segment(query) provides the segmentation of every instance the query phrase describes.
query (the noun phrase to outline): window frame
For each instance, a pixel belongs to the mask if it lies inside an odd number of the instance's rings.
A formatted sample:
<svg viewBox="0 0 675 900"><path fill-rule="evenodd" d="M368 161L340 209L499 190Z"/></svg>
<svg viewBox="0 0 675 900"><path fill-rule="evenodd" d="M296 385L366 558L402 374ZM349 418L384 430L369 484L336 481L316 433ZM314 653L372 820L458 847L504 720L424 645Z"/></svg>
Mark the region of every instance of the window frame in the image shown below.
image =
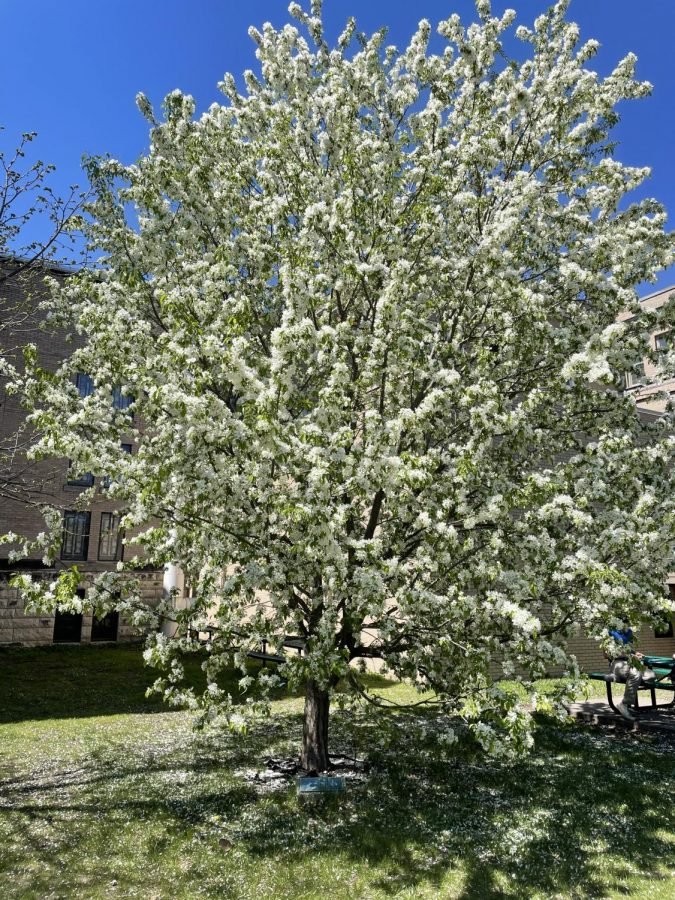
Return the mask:
<svg viewBox="0 0 675 900"><path fill-rule="evenodd" d="M134 417L133 411L131 408L135 401L135 397L132 395L123 395L121 387L113 387L112 392L112 405L114 410L119 411L127 415L132 421Z"/></svg>
<svg viewBox="0 0 675 900"><path fill-rule="evenodd" d="M67 486L84 487L91 487L94 483L94 476L90 471L80 476L72 478L67 477ZM69 472L72 467L72 460L69 460Z"/></svg>
<svg viewBox="0 0 675 900"><path fill-rule="evenodd" d="M91 531L91 512L79 510L64 510L60 559L64 560L85 561L88 559L90 535ZM67 539L72 536L72 543L81 540L82 549L79 553L75 553L74 550L66 551ZM81 530L69 529L68 524L69 518L79 518L84 526Z"/></svg>
<svg viewBox="0 0 675 900"><path fill-rule="evenodd" d="M123 532L120 526L121 518L120 514L107 511L103 511L101 515L99 526L98 547L98 553L97 557L98 561L111 562L120 561L123 557ZM103 553L103 545L104 535L108 548L113 541L112 536L115 532L114 545L114 551L110 551L106 554ZM112 527L104 529L104 519L107 517L111 526L116 522L116 528Z"/></svg>
<svg viewBox="0 0 675 900"><path fill-rule="evenodd" d="M673 621L671 620L667 622L664 622L662 626L654 625L654 635L656 640L667 639L672 639L674 635L674 630Z"/></svg>
<svg viewBox="0 0 675 900"><path fill-rule="evenodd" d="M656 352L663 353L669 352L672 346L673 335L671 331L667 330L654 335L654 347ZM663 342L663 346L659 346L659 342Z"/></svg>
<svg viewBox="0 0 675 900"><path fill-rule="evenodd" d="M104 489L109 489L113 481L109 475L105 475L101 480L101 487ZM131 443L121 442L120 447L121 451L132 455L132 450L133 446Z"/></svg>
<svg viewBox="0 0 675 900"><path fill-rule="evenodd" d="M99 619L95 614L92 619L90 638L90 643L112 643L118 641L120 619L118 610L112 610ZM108 636L107 632L112 632L114 636ZM102 631L105 636L101 636Z"/></svg>
<svg viewBox="0 0 675 900"><path fill-rule="evenodd" d="M646 377L647 379L644 361L642 361L635 366L633 370L627 370L624 374L624 382L626 391L645 386Z"/></svg>

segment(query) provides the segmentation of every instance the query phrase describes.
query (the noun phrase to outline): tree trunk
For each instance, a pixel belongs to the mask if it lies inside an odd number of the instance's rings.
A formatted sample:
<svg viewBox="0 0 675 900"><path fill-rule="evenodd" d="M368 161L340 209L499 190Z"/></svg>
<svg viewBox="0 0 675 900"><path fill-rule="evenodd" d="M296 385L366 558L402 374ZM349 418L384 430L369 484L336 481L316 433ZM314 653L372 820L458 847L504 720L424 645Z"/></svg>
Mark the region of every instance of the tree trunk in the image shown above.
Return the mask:
<svg viewBox="0 0 675 900"><path fill-rule="evenodd" d="M308 771L322 772L329 767L328 746L328 729L330 700L328 692L321 689L316 681L309 679L306 684L306 695L305 699L302 748L300 762L301 767Z"/></svg>

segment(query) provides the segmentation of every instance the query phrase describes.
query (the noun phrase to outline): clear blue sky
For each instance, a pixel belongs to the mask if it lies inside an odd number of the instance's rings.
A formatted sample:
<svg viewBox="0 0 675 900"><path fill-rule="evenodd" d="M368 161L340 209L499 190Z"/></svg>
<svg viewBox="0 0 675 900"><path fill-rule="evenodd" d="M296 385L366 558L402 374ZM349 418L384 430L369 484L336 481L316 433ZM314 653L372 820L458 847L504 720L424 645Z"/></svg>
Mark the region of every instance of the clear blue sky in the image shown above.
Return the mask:
<svg viewBox="0 0 675 900"><path fill-rule="evenodd" d="M269 21L279 26L289 19L286 0L95 0L0 0L0 31L4 37L0 63L0 121L7 129L0 141L5 149L21 131L39 131L36 153L57 166L56 187L84 182L79 163L83 154L109 154L132 163L147 147L147 126L133 103L137 91L144 91L156 106L174 87L193 94L201 111L221 97L215 85L226 70L238 76L246 68L255 68L254 47L246 28ZM664 202L670 213L670 227L675 229L675 68L672 57L675 34L675 0L572 0L570 16L580 24L583 38L595 37L603 45L593 65L603 73L631 49L639 56L638 75L656 86L652 98L624 105L617 136L621 143L616 156L628 163L651 166L654 174L646 192ZM473 0L324 0L324 11L330 34L337 35L348 15L355 15L360 29L369 33L384 24L389 27L390 41L403 47L421 17L435 22L457 11L468 22L475 16ZM529 22L548 5L544 0L492 0L497 13L510 6L516 8L519 21ZM675 284L675 271L669 271L658 284Z"/></svg>

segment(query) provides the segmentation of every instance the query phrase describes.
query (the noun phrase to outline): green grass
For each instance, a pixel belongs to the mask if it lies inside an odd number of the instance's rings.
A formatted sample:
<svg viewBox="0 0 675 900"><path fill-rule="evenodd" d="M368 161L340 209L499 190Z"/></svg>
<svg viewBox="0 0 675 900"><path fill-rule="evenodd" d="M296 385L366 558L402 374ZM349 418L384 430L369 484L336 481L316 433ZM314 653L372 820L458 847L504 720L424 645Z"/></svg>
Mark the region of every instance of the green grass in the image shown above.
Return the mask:
<svg viewBox="0 0 675 900"><path fill-rule="evenodd" d="M465 752L441 761L410 731L383 750L369 721L337 710L331 727L334 751L370 755L373 766L369 779L336 799L305 804L291 788L259 793L244 776L261 765L266 754L294 753L299 742L301 701L293 696L275 701L273 717L240 736L224 731L193 732L189 713L168 711L143 695L154 674L143 667L138 649L79 648L6 651L0 660L0 898L323 898L542 898L675 898L675 746L666 739L540 722L534 753L511 766ZM407 688L382 682L379 689L400 697Z"/></svg>

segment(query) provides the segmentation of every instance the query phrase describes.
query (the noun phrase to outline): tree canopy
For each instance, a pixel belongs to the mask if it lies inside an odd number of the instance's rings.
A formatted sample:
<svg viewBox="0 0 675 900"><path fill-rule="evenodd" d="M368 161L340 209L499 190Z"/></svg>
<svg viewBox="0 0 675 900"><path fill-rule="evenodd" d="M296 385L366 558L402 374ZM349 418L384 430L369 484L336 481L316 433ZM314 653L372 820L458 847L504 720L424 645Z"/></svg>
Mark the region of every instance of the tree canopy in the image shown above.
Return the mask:
<svg viewBox="0 0 675 900"><path fill-rule="evenodd" d="M162 121L140 94L137 103L150 124L150 151L133 165L97 158L86 163L95 195L88 208L90 246L102 254L100 264L54 291L50 314L87 338L55 378L36 372L28 387L42 439L37 452L67 455L85 471L110 478L108 490L127 509L126 526L145 526L146 561L181 565L193 595L174 641L153 630L147 657L169 667L168 693L228 717L236 709L216 685L218 668L288 634L302 636L305 652L257 680L268 687L278 678L308 685L303 760L308 768L325 768L329 695L340 683L365 696L359 664L374 661L427 691L492 751L528 744L528 714L495 678L533 679L554 666L575 670L563 640L577 627L604 641L608 626L638 623L664 609L663 579L672 564L674 499L670 415L646 423L621 388L621 374L641 358L654 322L670 327L671 307L618 322L619 312L639 310L636 288L672 261L674 244L657 201L624 199L649 173L617 161L611 135L619 102L648 94L650 85L634 80L636 57L629 55L604 79L587 66L599 44L582 43L562 1L514 34L523 50L510 60L503 45L516 13L493 17L488 0L477 0L477 21L466 28L455 14L433 30L424 20L403 52L387 45L385 30L364 37L351 19L333 47L327 44L317 0L308 12L291 3L296 25L252 29L259 71L222 80L223 101L196 118L194 100L176 90L165 99ZM207 671L212 682L203 696L190 698L180 689L178 652L195 646L190 628L213 624ZM135 566L131 559L99 580L99 599ZM113 385L133 398L133 419L110 403ZM72 377L79 371L93 375L94 393L81 399ZM134 453L120 452L120 440L133 432ZM127 583L126 610L137 609Z"/></svg>

